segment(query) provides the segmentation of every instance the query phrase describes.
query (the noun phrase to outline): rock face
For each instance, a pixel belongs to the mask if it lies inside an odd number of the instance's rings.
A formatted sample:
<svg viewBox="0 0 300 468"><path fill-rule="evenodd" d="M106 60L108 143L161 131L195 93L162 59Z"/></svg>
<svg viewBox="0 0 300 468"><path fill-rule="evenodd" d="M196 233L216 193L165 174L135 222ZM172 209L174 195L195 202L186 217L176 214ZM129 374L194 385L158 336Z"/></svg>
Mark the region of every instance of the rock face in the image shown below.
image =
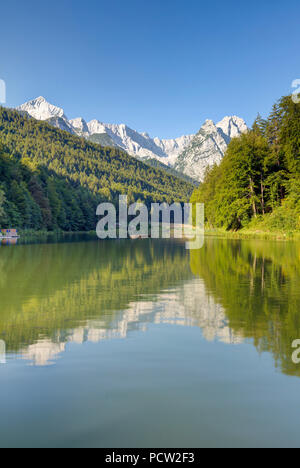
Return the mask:
<svg viewBox="0 0 300 468"><path fill-rule="evenodd" d="M196 135L182 153L178 157L174 166L176 170L185 174L199 181L203 180L207 168L220 163L224 155L228 145L232 138L236 137L247 131L247 126L243 119L234 116L232 117L225 117L222 121L215 125L213 121L207 120Z"/></svg>
<svg viewBox="0 0 300 468"><path fill-rule="evenodd" d="M69 121L69 122L75 131L78 135L87 136L89 136L90 135L87 123L85 121L83 118L77 118L75 119Z"/></svg>
<svg viewBox="0 0 300 468"><path fill-rule="evenodd" d="M39 97L35 99L24 104L17 108L17 110L24 111L33 117L38 120L47 120L53 117L60 117L66 120L68 120L64 113L64 110L49 103L43 97Z"/></svg>
<svg viewBox="0 0 300 468"><path fill-rule="evenodd" d="M248 129L246 124L244 120L236 116L230 116L232 117L227 116L221 121L217 124L217 127L222 130L225 135L230 139L240 136L243 133L247 132Z"/></svg>
<svg viewBox="0 0 300 468"><path fill-rule="evenodd" d="M97 343L103 340L124 339L133 333L146 332L150 324L154 325L165 324L173 326L197 327L201 329L203 338L209 341L217 341L231 345L240 345L245 341L242 333L236 332L231 329L223 306L215 301L209 294L202 280L194 279L184 283L180 288L170 291L163 291L157 294L153 300L141 300L130 302L124 310L116 311L109 325L102 320L87 320L82 322L80 326L62 332L58 330L52 339L41 336L37 342L22 349L20 353L22 358L33 362L37 366L53 365L61 353L67 352L67 343L83 344L85 342Z"/></svg>
<svg viewBox="0 0 300 468"><path fill-rule="evenodd" d="M178 157L186 147L190 144L194 137L194 135L185 135L175 139L163 139L155 138L154 141L159 148L163 151L165 159L161 161L169 165L174 166Z"/></svg>
<svg viewBox="0 0 300 468"><path fill-rule="evenodd" d="M96 120L89 122L88 126L91 135L95 133L107 133L118 147L123 149L133 156L144 157L159 157L163 158L165 156L163 152L147 134L141 134L124 124L119 125L113 124L106 124Z"/></svg>
<svg viewBox="0 0 300 468"><path fill-rule="evenodd" d="M215 125L211 120L207 120L196 135L185 135L175 139L166 139L152 138L146 133L140 133L123 124L107 124L94 119L88 123L82 117L70 120L65 115L64 110L49 103L42 96L22 105L16 109L21 112L25 112L37 120L43 120L60 129L103 145L120 147L131 155L146 160L156 159L162 163L171 167L197 180L202 181L206 168L220 163L231 139L247 131L247 126L243 119L235 116L231 117L225 117L222 121Z"/></svg>
<svg viewBox="0 0 300 468"><path fill-rule="evenodd" d="M63 117L52 117L46 120L49 124L55 127L68 132L72 134L77 134L77 132L76 130L67 119L61 118Z"/></svg>

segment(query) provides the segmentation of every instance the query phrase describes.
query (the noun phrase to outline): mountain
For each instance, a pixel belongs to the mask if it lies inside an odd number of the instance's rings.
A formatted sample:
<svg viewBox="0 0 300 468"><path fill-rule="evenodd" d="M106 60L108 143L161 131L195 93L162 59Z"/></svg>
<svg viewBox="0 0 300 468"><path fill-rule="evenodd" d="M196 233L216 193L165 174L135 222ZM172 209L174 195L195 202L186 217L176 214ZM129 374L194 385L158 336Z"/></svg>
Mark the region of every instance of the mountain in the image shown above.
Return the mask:
<svg viewBox="0 0 300 468"><path fill-rule="evenodd" d="M123 124L107 124L95 119L87 123L82 117L69 120L62 109L47 102L45 98L39 97L20 106L16 109L38 120L45 120L56 127L104 146L119 147L130 155L140 159L151 160L155 159L163 164L199 181L202 180L206 167L220 162L223 157L227 147L232 138L248 130L244 120L237 117L226 117L216 125L211 121L207 121L201 128L197 135L185 135L175 139L169 139L151 138L148 133L140 133Z"/></svg>
<svg viewBox="0 0 300 468"><path fill-rule="evenodd" d="M117 147L117 146L114 142L110 136L105 133L101 133L103 134L94 134L90 136L87 137L88 141L90 141L94 143L99 144L102 146L109 147Z"/></svg>
<svg viewBox="0 0 300 468"><path fill-rule="evenodd" d="M176 177L184 180L189 183L194 185L196 187L200 186L199 185L199 184L196 180L181 172L176 171L174 168L163 163L159 160L155 158L150 158L144 159L146 158L141 158L141 162L142 161L146 164L152 167L161 169L172 175Z"/></svg>
<svg viewBox="0 0 300 468"><path fill-rule="evenodd" d="M175 163L174 168L179 172L181 172L199 181L203 180L207 168L216 164L219 165L223 158L228 145L233 138L247 132L247 127L243 119L234 116L232 117L225 117L222 121L215 125L212 120L207 120L190 143L178 157Z"/></svg>
<svg viewBox="0 0 300 468"><path fill-rule="evenodd" d="M51 125L61 130L66 131L72 134L76 135L78 134L76 130L70 123L70 122L62 117L56 116L52 116L54 117L49 118L46 120L45 121Z"/></svg>
<svg viewBox="0 0 300 468"><path fill-rule="evenodd" d="M24 111L28 113L31 116L38 120L46 120L50 119L54 117L59 117L65 120L68 120L64 113L63 109L55 106L47 102L44 97L41 96L37 98L24 104L17 108L17 110Z"/></svg>
<svg viewBox="0 0 300 468"><path fill-rule="evenodd" d="M190 144L194 137L194 135L185 135L175 139L164 139L160 140L159 138L154 138L155 144L163 151L165 160L160 161L173 167L178 157L186 147Z"/></svg>
<svg viewBox="0 0 300 468"><path fill-rule="evenodd" d="M69 121L70 124L75 131L75 133L79 136L88 136L90 135L89 131L88 126L84 119L80 117Z"/></svg>
<svg viewBox="0 0 300 468"><path fill-rule="evenodd" d="M239 136L243 133L246 133L248 130L247 126L244 120L236 116L230 116L232 117L227 116L221 121L217 124L217 128L221 129L226 136L231 140L231 139Z"/></svg>
<svg viewBox="0 0 300 468"><path fill-rule="evenodd" d="M140 201L150 207L152 202L188 202L194 189L193 185L158 168L151 167L131 156L119 148L103 147L71 133L55 128L49 124L50 120L58 125L71 125L66 119L55 114L46 122L42 122L16 111L0 107L0 225L4 228L14 227L20 229L78 231L87 231L94 230L97 222L96 208L100 202L112 201L117 206L120 194L128 194L129 202Z"/></svg>
<svg viewBox="0 0 300 468"><path fill-rule="evenodd" d="M44 120L56 127L69 132L89 139L95 135L106 135L110 138L105 140L113 145L122 148L131 155L141 158L155 158L168 165L173 166L177 157L192 140L194 135L183 136L176 139L165 140L167 139L152 138L146 133L140 133L123 124L110 124L104 123L98 120L93 120L88 123L81 117L69 120L62 109L47 102L45 98L39 97L18 107L17 110L28 114L38 120ZM92 141L98 141L96 136Z"/></svg>
<svg viewBox="0 0 300 468"><path fill-rule="evenodd" d="M131 155L141 157L159 157L163 158L165 156L163 152L149 136L145 133L141 134L124 124L119 125L113 124L105 124L95 120L88 123L88 127L91 135L101 133L106 133L114 142L118 146L129 153Z"/></svg>

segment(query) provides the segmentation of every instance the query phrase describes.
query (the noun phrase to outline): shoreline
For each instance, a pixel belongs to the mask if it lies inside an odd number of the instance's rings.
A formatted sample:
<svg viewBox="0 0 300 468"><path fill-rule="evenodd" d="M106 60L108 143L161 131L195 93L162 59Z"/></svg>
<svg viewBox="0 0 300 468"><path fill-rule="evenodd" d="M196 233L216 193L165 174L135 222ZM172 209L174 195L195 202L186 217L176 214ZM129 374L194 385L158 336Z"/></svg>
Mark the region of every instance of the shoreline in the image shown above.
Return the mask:
<svg viewBox="0 0 300 468"><path fill-rule="evenodd" d="M205 229L205 236L210 237L218 237L222 238L231 239L249 240L253 239L264 240L283 241L300 240L300 232L295 231L289 232L272 231L254 230L249 230L245 229L238 231L227 231L220 229Z"/></svg>
<svg viewBox="0 0 300 468"><path fill-rule="evenodd" d="M275 241L300 241L300 231L283 232L281 231L269 231L244 229L239 231L226 231L219 228L207 228L205 231L205 237L213 237L225 239L248 240L253 239ZM97 239L96 231L45 231L23 230L19 230L19 236L18 240L23 240L27 241L34 240L45 240L49 237L64 237L80 235L93 236Z"/></svg>

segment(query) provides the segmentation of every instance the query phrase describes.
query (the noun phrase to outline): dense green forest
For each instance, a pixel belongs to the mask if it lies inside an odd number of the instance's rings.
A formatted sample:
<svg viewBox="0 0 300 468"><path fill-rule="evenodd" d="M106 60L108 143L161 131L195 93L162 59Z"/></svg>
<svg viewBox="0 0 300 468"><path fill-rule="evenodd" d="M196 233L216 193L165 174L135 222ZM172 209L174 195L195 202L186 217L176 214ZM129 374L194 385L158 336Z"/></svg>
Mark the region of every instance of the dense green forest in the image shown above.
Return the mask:
<svg viewBox="0 0 300 468"><path fill-rule="evenodd" d="M12 110L0 108L0 227L12 227L21 229L78 231L96 229L96 207L102 201L111 201L117 203L119 194L128 194L129 202L142 201L149 205L153 202L184 202L189 200L194 186L157 168L150 167L117 148L104 147L55 128L44 122L39 122Z"/></svg>
<svg viewBox="0 0 300 468"><path fill-rule="evenodd" d="M295 104L289 95L275 104L268 119L264 121L259 115L251 130L246 134L232 140L220 166L215 166L208 171L203 184L193 193L192 201L205 202L206 222L209 227L237 230L245 227L254 229L296 231L300 229L300 104Z"/></svg>

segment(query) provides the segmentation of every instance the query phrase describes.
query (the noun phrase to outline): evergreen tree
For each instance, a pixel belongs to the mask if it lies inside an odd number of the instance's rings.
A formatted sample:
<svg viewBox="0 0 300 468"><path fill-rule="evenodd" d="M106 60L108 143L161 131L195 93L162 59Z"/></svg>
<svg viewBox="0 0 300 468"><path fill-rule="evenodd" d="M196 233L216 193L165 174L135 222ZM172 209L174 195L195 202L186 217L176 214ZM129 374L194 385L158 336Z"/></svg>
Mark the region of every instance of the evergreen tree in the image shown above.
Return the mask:
<svg viewBox="0 0 300 468"><path fill-rule="evenodd" d="M5 219L5 207L6 199L4 191L0 187L0 219L1 225Z"/></svg>

